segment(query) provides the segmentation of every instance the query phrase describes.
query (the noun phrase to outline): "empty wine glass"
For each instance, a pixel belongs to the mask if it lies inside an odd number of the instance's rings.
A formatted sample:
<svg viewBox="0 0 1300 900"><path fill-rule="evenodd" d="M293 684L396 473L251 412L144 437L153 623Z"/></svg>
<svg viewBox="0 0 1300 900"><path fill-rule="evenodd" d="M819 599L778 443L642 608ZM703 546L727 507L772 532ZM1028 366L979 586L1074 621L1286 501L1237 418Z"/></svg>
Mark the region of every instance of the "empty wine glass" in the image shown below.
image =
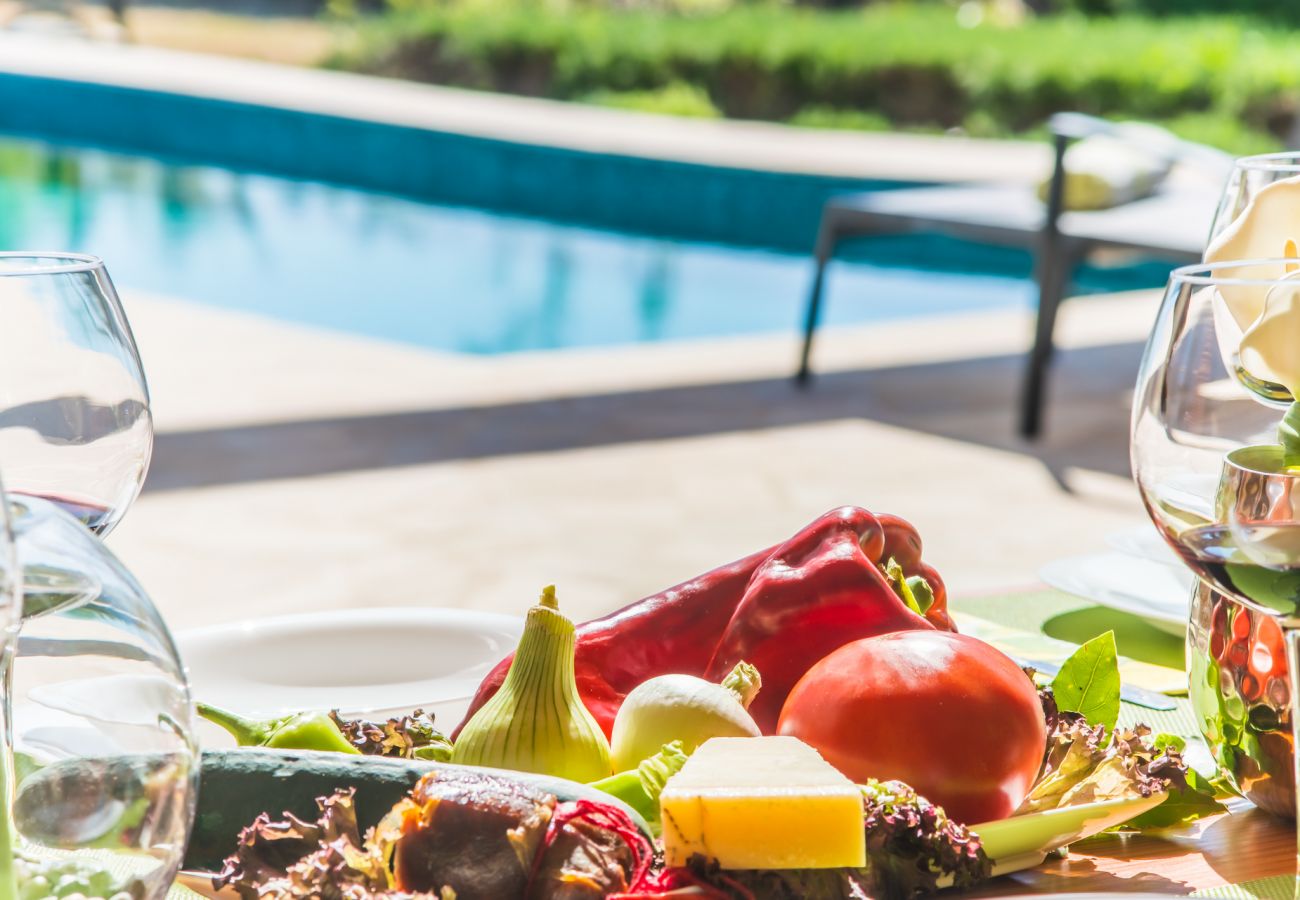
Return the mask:
<svg viewBox="0 0 1300 900"><path fill-rule="evenodd" d="M96 257L76 254L0 252L0 332L6 339L0 358L0 456L11 495L35 495L54 501L101 535L111 530L137 496L148 468L154 438L148 390L132 332L104 264Z"/></svg>

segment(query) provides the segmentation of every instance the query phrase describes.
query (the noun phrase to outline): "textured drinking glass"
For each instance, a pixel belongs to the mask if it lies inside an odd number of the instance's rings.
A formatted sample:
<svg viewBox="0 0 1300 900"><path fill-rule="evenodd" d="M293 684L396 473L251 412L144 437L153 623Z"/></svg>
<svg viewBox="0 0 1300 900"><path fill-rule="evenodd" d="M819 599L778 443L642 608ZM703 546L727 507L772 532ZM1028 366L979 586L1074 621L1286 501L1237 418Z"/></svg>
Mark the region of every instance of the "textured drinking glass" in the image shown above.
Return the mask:
<svg viewBox="0 0 1300 900"><path fill-rule="evenodd" d="M1287 468L1278 442L1279 425L1289 406L1289 392L1249 376L1239 358L1242 333L1224 298L1274 289L1300 260L1268 260L1188 266L1173 271L1140 367L1132 416L1131 463L1140 494L1156 527L1206 587L1194 600L1188 636L1188 658L1193 702L1219 766L1270 810L1295 816L1296 699L1284 657L1295 674L1300 627L1300 471Z"/></svg>
<svg viewBox="0 0 1300 900"><path fill-rule="evenodd" d="M185 673L165 624L138 583L95 535L59 506L41 498L13 495L8 502L18 559L24 572L49 570L62 573L61 590L40 595L51 602L25 611L9 681L14 766L11 827L17 888L27 896L43 896L44 886L65 885L47 895L153 900L166 896L179 869L194 815L199 765L191 700Z"/></svg>
<svg viewBox="0 0 1300 900"><path fill-rule="evenodd" d="M147 385L131 330L103 262L94 257L72 254L0 253L0 460L11 496L34 495L53 500L100 534L110 531L136 498L146 473L154 440Z"/></svg>

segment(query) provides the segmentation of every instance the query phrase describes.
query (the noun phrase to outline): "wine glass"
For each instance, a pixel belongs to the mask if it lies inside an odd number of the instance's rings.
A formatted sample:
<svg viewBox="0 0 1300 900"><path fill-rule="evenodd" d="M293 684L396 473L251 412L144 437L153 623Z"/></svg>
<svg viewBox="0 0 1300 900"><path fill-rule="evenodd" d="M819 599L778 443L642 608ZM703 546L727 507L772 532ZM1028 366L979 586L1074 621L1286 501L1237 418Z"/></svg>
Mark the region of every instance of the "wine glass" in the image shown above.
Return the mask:
<svg viewBox="0 0 1300 900"><path fill-rule="evenodd" d="M1184 562L1212 592L1200 592L1194 603L1187 641L1193 703L1220 768L1269 809L1295 816L1296 696L1281 659L1285 656L1294 675L1300 646L1300 468L1292 468L1280 441L1280 425L1291 416L1290 392L1273 380L1259 377L1261 365L1242 344L1240 305L1300 289L1292 273L1300 270L1300 259L1221 261L1173 270L1139 372L1132 415L1131 458L1134 477L1151 520ZM1296 357L1290 352L1282 362L1289 366Z"/></svg>
<svg viewBox="0 0 1300 900"><path fill-rule="evenodd" d="M132 332L103 262L96 257L69 253L0 252L0 333L6 337L0 357L0 455L11 496L36 495L57 503L100 535L111 531L138 494L150 461L153 437L148 388Z"/></svg>
<svg viewBox="0 0 1300 900"><path fill-rule="evenodd" d="M1211 230L1210 245L1238 220L1249 205L1263 192L1279 182L1294 184L1300 183L1300 152L1283 152L1242 157L1235 160L1225 185ZM1288 255L1281 246L1264 252L1257 251L1235 257L1236 259L1281 257ZM1266 198L1283 192L1279 188L1267 191Z"/></svg>
<svg viewBox="0 0 1300 900"><path fill-rule="evenodd" d="M13 760L2 783L6 788L0 858L10 869L0 868L0 900L41 895L40 884L62 884L57 896L124 897L159 900L166 895L179 868L195 811L199 766L193 711L185 672L165 623L138 583L92 532L60 506L38 497L13 495L6 505L18 561L25 575L34 566L75 572L82 590L66 603L24 614L14 663L5 670L6 758Z"/></svg>
<svg viewBox="0 0 1300 900"><path fill-rule="evenodd" d="M21 618L23 597L22 580L12 528L11 512L3 484L0 481L0 683L8 685ZM11 743L12 736L11 696L7 688L0 696L0 898L16 898L18 893L13 851L14 831L12 814L15 776Z"/></svg>
<svg viewBox="0 0 1300 900"><path fill-rule="evenodd" d="M1286 528L1300 523L1287 501L1292 483L1300 483L1300 469L1291 472L1284 464L1277 431L1291 400L1286 389L1253 375L1241 361L1242 329L1229 310L1238 291L1266 292L1280 286L1292 289L1297 285L1274 272L1290 264L1300 271L1300 260L1266 260L1186 266L1173 271L1140 367L1132 417L1131 450L1134 476L1153 523L1195 573L1214 588L1282 616L1300 618L1300 591L1291 605L1245 584L1243 565L1282 571L1300 567L1300 544L1290 551Z"/></svg>

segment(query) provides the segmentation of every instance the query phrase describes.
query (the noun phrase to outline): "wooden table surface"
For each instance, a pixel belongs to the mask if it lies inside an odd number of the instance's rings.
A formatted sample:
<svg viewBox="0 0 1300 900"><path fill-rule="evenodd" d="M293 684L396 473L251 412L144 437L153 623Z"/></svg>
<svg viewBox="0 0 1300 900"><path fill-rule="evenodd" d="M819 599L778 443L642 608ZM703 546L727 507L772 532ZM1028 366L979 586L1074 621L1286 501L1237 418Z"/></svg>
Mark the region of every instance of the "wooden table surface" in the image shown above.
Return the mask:
<svg viewBox="0 0 1300 900"><path fill-rule="evenodd" d="M1276 818L1243 801L1233 801L1230 812L1181 828L1146 834L1101 836L1074 844L1065 859L1052 859L1037 868L995 879L989 886L967 896L988 897L1001 895L1070 892L1132 892L1181 894L1296 872L1296 834L1293 824Z"/></svg>

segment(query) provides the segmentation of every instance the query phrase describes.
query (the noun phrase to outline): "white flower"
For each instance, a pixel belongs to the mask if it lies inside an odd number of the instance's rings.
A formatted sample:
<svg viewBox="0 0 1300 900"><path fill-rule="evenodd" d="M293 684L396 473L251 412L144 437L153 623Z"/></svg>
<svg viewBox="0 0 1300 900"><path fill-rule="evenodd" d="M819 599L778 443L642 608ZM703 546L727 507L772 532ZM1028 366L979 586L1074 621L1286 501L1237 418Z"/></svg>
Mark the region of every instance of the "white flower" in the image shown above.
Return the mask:
<svg viewBox="0 0 1300 900"><path fill-rule="evenodd" d="M1286 280L1271 287L1265 296L1263 312L1241 337L1239 356L1242 367L1253 376L1286 387L1294 397L1300 397L1300 279L1300 271L1288 276Z"/></svg>
<svg viewBox="0 0 1300 900"><path fill-rule="evenodd" d="M1299 397L1300 384L1300 282L1291 283L1296 268L1281 261L1285 258L1295 258L1300 237L1300 176L1274 182L1259 190L1239 216L1210 244L1205 253L1206 263L1254 260L1278 260L1257 266L1240 276L1256 281L1278 280L1280 284L1218 284L1219 297L1242 333L1239 349L1240 364L1252 377L1282 385ZM1229 280L1238 274L1227 270L1218 273Z"/></svg>

